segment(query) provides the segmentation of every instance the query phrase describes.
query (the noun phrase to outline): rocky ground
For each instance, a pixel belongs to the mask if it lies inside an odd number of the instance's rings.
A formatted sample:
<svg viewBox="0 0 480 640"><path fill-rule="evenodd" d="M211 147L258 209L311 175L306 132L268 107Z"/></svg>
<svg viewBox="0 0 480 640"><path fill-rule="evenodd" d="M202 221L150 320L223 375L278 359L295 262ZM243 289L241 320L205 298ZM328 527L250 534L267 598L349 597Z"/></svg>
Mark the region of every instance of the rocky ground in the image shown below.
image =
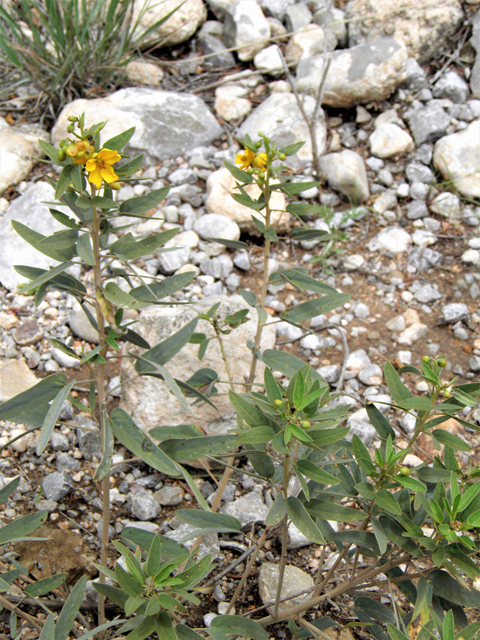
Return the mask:
<svg viewBox="0 0 480 640"><path fill-rule="evenodd" d="M105 138L136 125L130 151L146 153L145 168L116 194L119 201L171 184L170 194L148 222L130 218L137 236L177 226L181 231L170 244L178 250L153 256L135 265L140 275L161 277L193 269L197 278L174 298L207 308L219 300L224 310L245 306L237 291L245 289L258 293L261 286L262 249L248 211L229 196L233 184L222 162L234 160L239 148L233 138L262 131L283 145L303 138L308 142L292 165L292 176L299 181L312 178L312 144L279 55L279 46L295 77L295 88L306 97L305 108L311 112L322 71L324 47L333 54L325 90L324 106L315 128L320 151L321 185L299 195L304 201L322 203L321 213L306 220L310 227L331 231L332 245L282 240L275 246L271 270L299 265L352 297L342 308L311 320L314 336L282 322L266 330L262 347L285 349L311 363L353 408L347 424L371 447L376 435L361 404L374 396L384 412L390 399L381 373L385 362L417 365L423 355L447 355L447 375L463 381L477 379L480 362L480 63L474 57L480 46L480 11L475 0L462 5L455 0L418 3L401 0L402 15L387 13L386 3L378 0L376 15L366 11L363 0L337 4L333 12L325 13L323 2L295 3L284 0L209 2L209 16L201 1L197 0L198 24L168 51L159 52L160 66L137 65L129 87L104 98L76 101L66 106L50 131L25 118L23 93L0 106L0 283L0 401L7 400L51 372L64 371L77 380L73 394L81 403L88 374L48 340L62 340L79 352L94 347L98 337L72 297L52 290L36 309L33 298L16 292L23 279L11 266L18 263L45 267L52 263L15 235L10 222L16 219L46 235L60 229L43 202L53 200L53 191L43 176L52 168L33 159L39 156L38 135L57 144L65 135L66 117L85 111L88 124L109 118ZM0 513L1 524L36 508L49 511L48 533L61 532L66 551L57 556L49 549L17 547L15 552L36 578L67 570L72 580L86 568L94 578L102 506L98 491L91 481L100 456L100 444L95 423L66 404L60 427L42 457L35 456L35 432L30 433L0 453L0 485L21 471L22 483ZM175 508L193 502L188 488L129 460L130 453L118 448L112 482L112 537L130 524L181 539L188 527L175 518ZM162 424L185 423L159 382L136 381L120 392L121 377L128 379L129 366L113 359L109 365L111 406L121 403L145 429ZM239 470L224 494L223 509L250 527L263 520L273 499L269 491ZM128 316L138 321L137 330L154 343L189 319L186 307L164 307ZM292 527L289 586L308 583L318 564L315 547ZM232 566L194 617L197 625L204 614L220 612L243 568ZM226 338L227 353L235 358L238 380L248 371L249 352L244 345L253 334L253 320ZM205 543L224 570L247 550L235 537L212 535ZM257 568L263 602L270 600L278 542L270 540ZM267 303L272 319L306 297L288 286L270 286ZM210 434L225 431L235 418L224 405L221 419L207 409L193 416ZM169 364L172 375L185 379L199 367L194 346ZM474 447L462 462L477 464L479 437L452 421L446 426L466 438ZM203 496L213 500L216 471L195 469ZM213 236L246 241L250 250L231 251L206 239ZM0 446L29 428L5 423L0 426ZM391 415L406 440L413 427L408 417ZM222 373L222 365L213 347L202 363ZM240 606L262 606L253 588L249 587ZM276 221L280 233L299 223L285 214ZM76 265L76 275L91 289L92 274ZM465 416L480 424L480 408L466 409ZM406 375L406 383L421 393L423 384ZM433 453L426 444L416 454L426 461ZM241 47L236 58L226 47ZM13 556L4 548L3 563ZM198 62L197 55L216 54ZM241 29L247 15L250 29ZM347 338L347 353L340 332Z"/></svg>

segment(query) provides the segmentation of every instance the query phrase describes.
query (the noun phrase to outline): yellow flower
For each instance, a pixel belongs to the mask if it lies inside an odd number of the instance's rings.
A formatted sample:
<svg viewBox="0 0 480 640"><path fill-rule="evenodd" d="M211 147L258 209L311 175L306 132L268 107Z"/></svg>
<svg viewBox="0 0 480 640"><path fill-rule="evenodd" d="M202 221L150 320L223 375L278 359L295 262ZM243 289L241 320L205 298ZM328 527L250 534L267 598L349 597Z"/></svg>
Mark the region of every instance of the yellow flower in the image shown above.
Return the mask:
<svg viewBox="0 0 480 640"><path fill-rule="evenodd" d="M255 158L253 164L254 166L260 168L262 171L266 169L265 168L267 161L267 154L265 153L259 153Z"/></svg>
<svg viewBox="0 0 480 640"><path fill-rule="evenodd" d="M86 164L92 157L92 153L94 149L92 145L86 140L82 140L77 142L75 146L77 147L77 152L74 157L73 163L76 165Z"/></svg>
<svg viewBox="0 0 480 640"><path fill-rule="evenodd" d="M255 158L255 153L246 147L243 153L237 154L235 162L241 165L240 169L244 170L250 167L254 164Z"/></svg>
<svg viewBox="0 0 480 640"><path fill-rule="evenodd" d="M90 174L88 179L90 183L94 184L97 189L100 189L103 180L108 183L112 183L117 181L118 177L111 166L122 158L116 151L103 148L100 152L93 154L92 158L87 161L85 166L88 173Z"/></svg>

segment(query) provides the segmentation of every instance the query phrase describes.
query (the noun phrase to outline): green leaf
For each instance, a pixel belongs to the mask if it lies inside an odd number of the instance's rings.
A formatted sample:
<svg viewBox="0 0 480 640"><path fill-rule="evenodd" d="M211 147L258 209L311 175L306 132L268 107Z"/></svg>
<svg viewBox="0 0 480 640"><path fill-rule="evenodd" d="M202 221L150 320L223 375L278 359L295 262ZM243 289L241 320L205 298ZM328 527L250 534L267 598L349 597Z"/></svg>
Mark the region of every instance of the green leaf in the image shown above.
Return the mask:
<svg viewBox="0 0 480 640"><path fill-rule="evenodd" d="M300 141L300 142L293 143L279 149L279 153L283 153L287 156L290 156L295 154L302 148L305 143L304 141Z"/></svg>
<svg viewBox="0 0 480 640"><path fill-rule="evenodd" d="M207 240L213 242L215 242L222 245L232 249L249 249L249 245L247 243L237 240L228 240L221 238L212 237L208 237Z"/></svg>
<svg viewBox="0 0 480 640"><path fill-rule="evenodd" d="M395 615L389 608L372 598L365 596L360 596L355 599L355 608L359 609L374 619L384 623L389 622L393 624L395 623Z"/></svg>
<svg viewBox="0 0 480 640"><path fill-rule="evenodd" d="M377 555L380 555L380 549L376 538L373 533L356 530L352 530L348 531L335 532L335 540L339 540L343 542L350 543L363 548L369 549Z"/></svg>
<svg viewBox="0 0 480 640"><path fill-rule="evenodd" d="M375 429L382 440L387 440L389 436L394 440L396 435L395 432L389 422L377 407L371 402L367 402L365 407L370 421Z"/></svg>
<svg viewBox="0 0 480 640"><path fill-rule="evenodd" d="M231 174L239 183L244 184L251 184L253 181L253 177L247 173L224 159L224 166L228 169Z"/></svg>
<svg viewBox="0 0 480 640"><path fill-rule="evenodd" d="M21 476L19 476L4 486L0 490L0 505L4 503L14 492L17 488L21 480Z"/></svg>
<svg viewBox="0 0 480 640"><path fill-rule="evenodd" d="M307 511L312 515L323 520L331 520L340 522L344 521L349 522L363 521L367 516L363 511L329 502L325 502L320 500L311 500L306 506Z"/></svg>
<svg viewBox="0 0 480 640"><path fill-rule="evenodd" d="M252 427L265 426L265 424L268 420L260 411L241 396L233 391L229 390L229 400L235 410L248 425Z"/></svg>
<svg viewBox="0 0 480 640"><path fill-rule="evenodd" d="M258 451L249 451L246 455L253 467L257 474L264 478L271 478L275 476L275 466L269 455L264 452Z"/></svg>
<svg viewBox="0 0 480 640"><path fill-rule="evenodd" d="M183 624L178 624L176 627L177 634L179 640L204 640L203 636L201 636L191 629Z"/></svg>
<svg viewBox="0 0 480 640"><path fill-rule="evenodd" d="M114 438L112 428L106 411L104 414L104 431L103 456L96 470L93 478L94 482L99 482L105 478L110 471L111 467L111 462L114 449Z"/></svg>
<svg viewBox="0 0 480 640"><path fill-rule="evenodd" d="M135 132L135 126L113 137L108 140L104 143L103 148L112 150L113 151L121 151L128 143L134 134Z"/></svg>
<svg viewBox="0 0 480 640"><path fill-rule="evenodd" d="M350 299L351 294L338 293L337 294L327 295L301 303L282 315L282 319L287 319L297 323L310 319L318 315L323 314L342 306L344 304Z"/></svg>
<svg viewBox="0 0 480 640"><path fill-rule="evenodd" d="M149 637L155 632L156 628L157 616L149 616L144 618L128 636L126 636L126 640L144 640Z"/></svg>
<svg viewBox="0 0 480 640"><path fill-rule="evenodd" d="M138 172L143 166L144 155L142 154L115 168L115 172L118 176L120 180L124 180L130 178L134 174Z"/></svg>
<svg viewBox="0 0 480 640"><path fill-rule="evenodd" d="M422 397L411 397L403 400L397 403L402 409L410 410L431 411L433 407L432 403L428 398Z"/></svg>
<svg viewBox="0 0 480 640"><path fill-rule="evenodd" d="M78 238L76 246L78 255L84 263L90 266L95 266L95 258L93 252L90 235L89 233L85 233Z"/></svg>
<svg viewBox="0 0 480 640"><path fill-rule="evenodd" d="M269 635L258 623L248 618L234 615L219 615L214 618L211 623L213 629L218 629L230 635L238 635L244 638L255 640L269 640Z"/></svg>
<svg viewBox="0 0 480 640"><path fill-rule="evenodd" d="M460 403L463 406L475 407L477 404L477 399L471 396L460 389L454 387L452 390L452 394Z"/></svg>
<svg viewBox="0 0 480 640"><path fill-rule="evenodd" d="M67 382L66 375L58 373L47 377L26 391L21 393L0 405L0 420L6 420L11 422L28 424L34 426L38 426L42 425L49 410L49 404L57 395Z"/></svg>
<svg viewBox="0 0 480 640"><path fill-rule="evenodd" d="M158 637L164 640L178 640L177 634L173 626L172 620L167 612L159 612L156 617L156 626Z"/></svg>
<svg viewBox="0 0 480 640"><path fill-rule="evenodd" d="M235 439L234 443L235 445L244 444L254 444L265 443L270 442L273 438L275 434L274 430L269 426L260 426L248 430L242 433Z"/></svg>
<svg viewBox="0 0 480 640"><path fill-rule="evenodd" d="M306 181L304 182L285 183L280 183L274 184L270 186L271 190L280 190L289 195L296 195L302 192L318 186L320 183L316 181Z"/></svg>
<svg viewBox="0 0 480 640"><path fill-rule="evenodd" d="M62 388L54 399L49 408L39 436L36 451L36 455L39 456L44 450L48 444L63 406L76 380L72 380L68 385Z"/></svg>
<svg viewBox="0 0 480 640"><path fill-rule="evenodd" d="M318 467L310 461L305 459L300 459L296 466L301 473L307 477L321 484L328 485L338 484L338 479L333 475L329 473Z"/></svg>
<svg viewBox="0 0 480 640"><path fill-rule="evenodd" d="M72 218L69 217L64 213L55 209L50 208L49 211L53 218L63 225L69 228L74 229L80 229L80 225Z"/></svg>
<svg viewBox="0 0 480 640"><path fill-rule="evenodd" d="M319 239L325 240L331 238L331 235L327 231L307 228L294 228L291 232L292 239L300 241L306 241L308 242Z"/></svg>
<svg viewBox="0 0 480 640"><path fill-rule="evenodd" d="M150 552L154 539L160 540L161 544L161 556L166 558L178 560L181 562L189 555L189 550L183 545L176 541L161 535L157 534L132 526L127 526L122 530L121 537L139 547L143 550L141 551Z"/></svg>
<svg viewBox="0 0 480 640"><path fill-rule="evenodd" d="M93 585L94 589L101 594L109 598L113 602L119 606L119 607L124 608L128 597L126 593L120 588L105 584L94 582Z"/></svg>
<svg viewBox="0 0 480 640"><path fill-rule="evenodd" d="M55 640L67 640L67 639L72 628L81 605L86 584L88 580L88 576L85 575L80 578L71 591L62 609L55 628Z"/></svg>
<svg viewBox="0 0 480 640"><path fill-rule="evenodd" d="M159 282L155 282L147 286L143 285L130 290L130 295L143 302L155 302L173 294L186 286L195 278L196 274L194 271L189 271L184 273L173 275Z"/></svg>
<svg viewBox="0 0 480 640"><path fill-rule="evenodd" d="M209 512L192 509L177 509L175 515L182 521L201 530L224 532L241 531L242 526L240 521L231 516L214 512Z"/></svg>
<svg viewBox="0 0 480 640"><path fill-rule="evenodd" d="M476 483L470 486L464 493L461 498L460 502L458 506L458 512L460 513L467 508L475 497L476 497L480 490L480 482L476 482Z"/></svg>
<svg viewBox="0 0 480 640"><path fill-rule="evenodd" d="M60 164L59 157L58 155L60 150L40 138L37 141L39 146L46 155L56 164Z"/></svg>
<svg viewBox="0 0 480 640"><path fill-rule="evenodd" d="M453 434L448 431L441 429L432 430L432 434L440 443L459 451L470 451L472 447L461 438Z"/></svg>
<svg viewBox="0 0 480 640"><path fill-rule="evenodd" d="M186 424L188 425L165 426L155 427L149 430L149 435L150 435L157 440L162 441L169 439L181 438L182 439L196 438L204 435L203 431L197 426L193 424Z"/></svg>
<svg viewBox="0 0 480 640"><path fill-rule="evenodd" d="M134 260L154 253L166 243L177 235L180 227L176 227L166 231L153 235L138 241L128 242L123 242L120 240L111 245L110 250L121 257L124 257L128 260Z"/></svg>
<svg viewBox="0 0 480 640"><path fill-rule="evenodd" d="M291 354L278 350L268 349L263 352L263 359L266 365L273 370L282 372L285 375L291 379L297 371L305 366L305 361ZM318 379L322 381L324 380L312 367L311 374L313 379Z"/></svg>
<svg viewBox="0 0 480 640"><path fill-rule="evenodd" d="M142 358L149 361L163 366L173 358L189 341L194 332L198 322L198 317L196 317L174 334L154 347L144 352ZM135 366L136 371L140 373L144 373L155 370L154 366L139 360Z"/></svg>
<svg viewBox="0 0 480 640"><path fill-rule="evenodd" d="M72 174L74 170L74 165L65 165L62 170L58 179L55 194L55 199L60 199L65 192L69 186L72 180Z"/></svg>
<svg viewBox="0 0 480 640"><path fill-rule="evenodd" d="M105 298L115 306L118 307L137 310L142 309L149 305L149 302L141 302L129 294L125 292L115 283L110 281L106 285L102 291Z"/></svg>
<svg viewBox="0 0 480 640"><path fill-rule="evenodd" d="M393 400L397 405L408 398L412 397L411 393L401 380L393 365L389 362L386 362L384 369L384 374L385 380Z"/></svg>
<svg viewBox="0 0 480 640"><path fill-rule="evenodd" d="M110 416L111 426L114 433L118 440L138 457L145 461L149 466L161 472L171 476L177 477L181 474L175 463L169 458L154 444L150 438L137 427L129 415L119 407L112 411Z"/></svg>
<svg viewBox="0 0 480 640"><path fill-rule="evenodd" d="M252 308L256 308L258 304L258 302L257 298L254 293L251 292L243 289L239 290L239 292L243 298Z"/></svg>
<svg viewBox="0 0 480 640"><path fill-rule="evenodd" d="M399 474L395 478L396 481L403 486L413 491L419 491L425 493L428 487L422 482L413 478Z"/></svg>
<svg viewBox="0 0 480 640"><path fill-rule="evenodd" d="M325 544L325 541L319 529L303 505L298 498L292 496L287 499L287 512L290 519L297 528L311 541L318 544Z"/></svg>
<svg viewBox="0 0 480 640"><path fill-rule="evenodd" d="M408 553L410 553L413 557L422 558L424 555L418 545L408 538L403 536L405 532L403 528L395 521L390 517L385 515L381 515L379 521L383 528L388 539L393 542Z"/></svg>
<svg viewBox="0 0 480 640"><path fill-rule="evenodd" d="M47 245L41 243L41 241L45 239L45 236L37 232L16 220L12 220L11 223L17 234L28 243L41 253L59 262L69 261L73 254L73 251L59 251ZM70 262L64 262L63 269L59 269L58 273L70 266ZM49 271L45 273L51 273ZM38 286L37 284L32 286Z"/></svg>
<svg viewBox="0 0 480 640"><path fill-rule="evenodd" d="M265 367L264 372L264 381L266 393L268 398L269 402L273 404L277 400L283 400L283 396L278 384L275 379L271 370L267 367Z"/></svg>
<svg viewBox="0 0 480 640"><path fill-rule="evenodd" d="M480 592L475 589L469 590L460 585L449 573L438 569L435 569L429 573L428 578L433 590L434 595L436 595L455 604L462 606L480 608Z"/></svg>
<svg viewBox="0 0 480 640"><path fill-rule="evenodd" d="M402 515L402 510L399 504L397 499L388 491L384 489L381 489L376 492L375 497L375 501L378 506L384 509L393 514L398 515Z"/></svg>
<svg viewBox="0 0 480 640"><path fill-rule="evenodd" d="M399 630L392 624L389 622L387 622L387 629L391 640L410 640L409 637Z"/></svg>
<svg viewBox="0 0 480 640"><path fill-rule="evenodd" d="M225 434L227 435L194 437L186 439L182 438L178 438L165 440L159 445L159 449L165 453L170 458L178 462L187 462L193 460L197 460L204 456L212 456L224 454L234 448L236 443L236 435Z"/></svg>
<svg viewBox="0 0 480 640"><path fill-rule="evenodd" d="M44 595L60 587L64 583L68 576L68 573L61 573L38 581L27 585L24 588L25 593L26 593L32 597L39 597Z"/></svg>
<svg viewBox="0 0 480 640"><path fill-rule="evenodd" d="M154 370L158 371L155 377L159 377L164 380L177 400L183 407L187 411L191 409L191 407L181 390L180 386L167 369L165 369L162 365L146 360L141 356L129 352L130 357L143 362L148 366L152 366Z"/></svg>
<svg viewBox="0 0 480 640"><path fill-rule="evenodd" d="M310 429L310 435L312 439L312 444L311 446L315 445L317 447L323 447L327 445L332 444L341 440L349 433L351 427L343 427L339 428L320 430L317 431Z"/></svg>
<svg viewBox="0 0 480 640"><path fill-rule="evenodd" d="M324 205L313 204L306 202L294 202L287 205L286 210L296 216L300 216L310 215L321 214L326 210ZM293 233L294 229L291 230Z"/></svg>
<svg viewBox="0 0 480 640"><path fill-rule="evenodd" d="M294 287L303 292L312 291L328 294L329 295L338 293L336 289L324 283L309 276L305 268L297 267L274 272L270 276L270 283L277 285L287 282L293 285Z"/></svg>
<svg viewBox="0 0 480 640"><path fill-rule="evenodd" d="M167 186L160 189L154 190L145 195L128 199L121 204L119 208L119 213L125 215L133 213L137 215L143 215L161 203L165 199L171 187Z"/></svg>
<svg viewBox="0 0 480 640"><path fill-rule="evenodd" d="M284 498L282 493L278 493L278 494L265 520L265 526L274 526L280 522L287 513L287 504Z"/></svg>

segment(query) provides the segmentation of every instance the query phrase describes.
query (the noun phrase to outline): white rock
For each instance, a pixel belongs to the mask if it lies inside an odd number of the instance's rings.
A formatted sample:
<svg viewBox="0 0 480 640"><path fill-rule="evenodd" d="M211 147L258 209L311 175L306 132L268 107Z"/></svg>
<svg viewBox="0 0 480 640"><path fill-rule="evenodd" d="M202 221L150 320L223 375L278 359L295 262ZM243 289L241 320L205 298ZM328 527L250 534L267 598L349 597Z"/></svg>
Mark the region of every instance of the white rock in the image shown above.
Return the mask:
<svg viewBox="0 0 480 640"><path fill-rule="evenodd" d="M456 188L463 195L469 198L480 198L480 120L475 120L467 128L460 132L445 136L436 142L434 152L434 165L442 174L446 180L453 180Z"/></svg>
<svg viewBox="0 0 480 640"><path fill-rule="evenodd" d="M337 50L331 54L331 61L325 84L324 104L335 107L347 108L360 104L366 104L372 101L384 101L406 77L405 68L407 54L406 47L392 38L381 38L374 42L349 49ZM296 86L298 91L316 94L323 76L324 57L320 55L299 61L297 68L297 77Z"/></svg>
<svg viewBox="0 0 480 640"><path fill-rule="evenodd" d="M368 182L364 162L361 156L357 153L348 149L346 149L339 153L334 153L325 155L320 158L320 168L327 176L329 186L343 195L347 196L355 202L365 202L369 197L369 193Z"/></svg>
<svg viewBox="0 0 480 640"><path fill-rule="evenodd" d="M218 407L218 411L209 405L204 404L196 406L189 412L182 412L181 407L164 382L148 376L143 376L139 379L134 380L124 387L122 405L140 427L146 431L155 426L183 424L187 421L200 424L211 434L224 432L234 420L234 412L227 395L228 385L221 383L216 385L220 394L212 400ZM147 308L140 313L135 329L139 333L152 345L158 344L198 316L196 311L205 312L217 302L221 303L218 313L222 316L246 308L246 303L239 295L210 297L190 306ZM198 359L198 345L188 344L167 363L166 367L173 376L181 380L187 380L200 368L208 367L216 371L222 380L228 379L217 341L215 339L210 342L206 355L201 363ZM253 340L256 332L256 310L249 309L249 321L222 338L227 356L234 367L236 379L241 380L248 378L252 353L246 346L246 340ZM272 349L275 343L275 325L265 325L262 337L262 349ZM131 362L123 359L121 375L123 380L133 378L134 368ZM211 325L205 321L200 320L194 331L206 334L210 338L215 336ZM257 363L257 379L263 379L263 365Z"/></svg>
<svg viewBox="0 0 480 640"><path fill-rule="evenodd" d="M297 168L309 164L313 161L312 148L309 131L298 105L295 96L290 93L274 93L259 105L245 121L238 131L238 138L243 139L248 133L254 142L259 140L258 131L262 132L276 142L278 148L300 141L306 142L297 154L288 157L285 163L292 167ZM318 151L321 155L325 149L326 139L326 128L324 114L321 109L315 131ZM312 113L315 106L315 99L306 95L304 103L304 108L308 115Z"/></svg>
<svg viewBox="0 0 480 640"><path fill-rule="evenodd" d="M255 212L247 207L238 203L230 195L235 192L236 181L225 167L212 173L207 180L207 196L206 207L209 213L213 213L225 216L236 222L241 230L255 235L259 233L252 221L252 215L259 217ZM289 228L290 214L283 212L286 202L283 194L278 191L274 191L271 201L272 213L272 224L279 230L285 230ZM260 189L255 183L246 187L247 193L253 198L258 198L260 194Z"/></svg>
<svg viewBox="0 0 480 640"><path fill-rule="evenodd" d="M389 251L396 254L405 252L412 240L412 237L403 228L394 226L383 229L366 245L372 251L376 251L382 249Z"/></svg>
<svg viewBox="0 0 480 640"><path fill-rule="evenodd" d="M128 88L112 93L108 97L88 100L80 99L67 104L63 109L52 131L52 144L57 145L61 139L67 137L68 116L85 113L85 124L89 126L107 119L107 123L101 134L103 142L134 126L135 132L127 148L147 153L154 158L168 159L183 155L199 146L207 145L222 135L223 131L216 119L200 98L192 95L147 88Z"/></svg>
<svg viewBox="0 0 480 640"><path fill-rule="evenodd" d="M156 86L160 85L164 77L164 73L162 69L154 63L141 60L132 60L125 66L125 72L129 80L134 83L138 83L144 85L149 85Z"/></svg>
<svg viewBox="0 0 480 640"><path fill-rule="evenodd" d="M273 76L279 76L285 73L282 61L281 53L278 45L271 45L256 54L253 61L255 69L263 73Z"/></svg>
<svg viewBox="0 0 480 640"><path fill-rule="evenodd" d="M193 229L200 237L206 240L212 237L228 240L239 240L240 236L240 228L236 222L229 217L219 214L211 213L209 214L205 214L199 218L194 222Z"/></svg>
<svg viewBox="0 0 480 640"><path fill-rule="evenodd" d="M398 338L398 343L404 345L409 345L423 337L428 333L429 329L427 325L417 322L412 324L402 331Z"/></svg>
<svg viewBox="0 0 480 640"><path fill-rule="evenodd" d="M461 258L462 262L469 264L475 264L475 265L480 263L480 252L474 249L468 249L462 254Z"/></svg>
<svg viewBox="0 0 480 640"><path fill-rule="evenodd" d="M412 138L409 133L400 128L397 124L385 123L377 127L374 132L370 135L369 141L372 154L377 157L382 158L387 158L409 152L414 149L414 143Z"/></svg>
<svg viewBox="0 0 480 640"><path fill-rule="evenodd" d="M417 229L414 233L412 237L413 243L418 246L429 246L434 244L437 242L437 238L435 234L431 232L421 229Z"/></svg>
<svg viewBox="0 0 480 640"><path fill-rule="evenodd" d="M27 178L34 165L36 164L36 158L45 156L38 145L34 143L30 136L23 135L20 128L13 128L5 128L0 130L0 195L10 186L15 185ZM38 134L43 133L42 138L48 139L48 134L42 130L38 130Z"/></svg>
<svg viewBox="0 0 480 640"><path fill-rule="evenodd" d="M217 93L218 89L217 88L214 106L215 110L219 117L229 122L235 120L237 120L244 117L250 113L252 109L252 104L249 99L226 94L221 92Z"/></svg>
<svg viewBox="0 0 480 640"><path fill-rule="evenodd" d="M397 0L393 3L389 0L352 0L346 8L345 18L349 26L349 45L353 46L366 41L373 41L377 38L388 35L405 44L410 56L423 63L440 54L449 46L451 39L464 17L461 5L457 0Z"/></svg>
<svg viewBox="0 0 480 640"><path fill-rule="evenodd" d="M252 60L256 54L264 48L268 43L268 39L270 36L270 26L261 9L255 0L236 0L227 10L225 17L224 28L224 41L228 47L239 47L238 56L241 61L245 61Z"/></svg>
<svg viewBox="0 0 480 640"><path fill-rule="evenodd" d="M163 46L178 44L189 39L207 18L207 10L202 0L185 0L182 4L175 0L163 0L159 2L155 0L135 0L133 12L133 21L140 19L139 26L135 32L138 37L141 30L147 29L174 10L174 12L164 23L148 36L148 41L155 40Z"/></svg>
<svg viewBox="0 0 480 640"><path fill-rule="evenodd" d="M449 192L444 192L437 195L429 207L432 212L450 218L460 217L460 200L458 196Z"/></svg>
<svg viewBox="0 0 480 640"><path fill-rule="evenodd" d="M39 382L34 374L28 367L24 360L8 359L0 360L0 402L4 402L25 391L26 391Z"/></svg>
<svg viewBox="0 0 480 640"><path fill-rule="evenodd" d="M296 65L302 60L319 54L323 54L325 49L325 31L321 26L314 24L309 24L295 34L293 34L288 43L285 52L285 58L287 63ZM327 50L333 50L336 46L336 39L333 33L329 30L327 33Z"/></svg>

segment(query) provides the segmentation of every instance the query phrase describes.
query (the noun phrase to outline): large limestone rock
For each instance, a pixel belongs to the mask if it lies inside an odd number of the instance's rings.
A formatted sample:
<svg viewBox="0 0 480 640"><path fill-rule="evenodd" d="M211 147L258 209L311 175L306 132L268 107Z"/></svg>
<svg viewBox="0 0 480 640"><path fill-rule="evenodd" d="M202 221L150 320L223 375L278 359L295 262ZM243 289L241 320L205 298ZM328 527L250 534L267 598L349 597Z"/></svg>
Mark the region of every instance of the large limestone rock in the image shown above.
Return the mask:
<svg viewBox="0 0 480 640"><path fill-rule="evenodd" d="M3 118L0 118L0 195L10 186L15 185L27 178L31 170L36 163L36 159L45 155L38 144L38 137L48 141L48 134L42 128L32 125L25 125L17 127L10 127Z"/></svg>
<svg viewBox="0 0 480 640"><path fill-rule="evenodd" d="M106 141L110 138L132 127L137 128L129 144L129 150L147 153L153 159L167 159L181 155L198 146L207 145L222 135L222 129L213 115L202 100L196 96L146 88L130 88L120 90L104 98L88 100L82 99L75 100L64 107L52 131L52 144L58 145L59 141L67 136L68 116L84 113L87 126L107 120L107 124L102 131L102 141Z"/></svg>
<svg viewBox="0 0 480 640"><path fill-rule="evenodd" d="M299 60L310 58L316 55L323 54L325 49L325 30L320 25L314 24L309 24L300 31L296 33L290 38L285 51L285 58L288 64L298 64ZM337 40L332 31L327 30L327 50L334 50L337 44Z"/></svg>
<svg viewBox="0 0 480 640"><path fill-rule="evenodd" d="M346 9L346 19L348 24L349 46L353 46L366 42L371 42L377 38L387 36L391 36L406 45L410 56L415 57L420 63L425 63L441 53L450 46L450 39L456 31L463 18L461 3L457 0L399 0L393 2L389 0L351 0Z"/></svg>
<svg viewBox="0 0 480 640"><path fill-rule="evenodd" d="M252 220L252 214L260 220L260 214L245 206L240 204L233 199L232 195L239 192L235 189L236 181L225 167L216 171L209 176L207 183L207 196L206 207L209 213L221 214L235 221L242 231L255 235L260 235ZM278 231L284 231L289 228L290 214L284 211L286 204L285 196L279 191L274 191L271 198L272 223ZM260 189L255 183L244 188L252 198L258 198L260 194Z"/></svg>
<svg viewBox="0 0 480 640"><path fill-rule="evenodd" d="M28 188L24 194L12 201L4 215L0 217L0 283L9 290L14 290L27 280L14 270L13 265L20 264L46 269L59 263L37 251L17 234L12 226L12 220L16 220L44 235L50 235L65 228L50 215L48 206L43 202L54 201L54 189L48 184L44 182L36 182Z"/></svg>
<svg viewBox="0 0 480 640"><path fill-rule="evenodd" d="M257 53L267 46L270 35L270 26L260 7L255 0L236 0L233 5L227 8L224 26L224 40L228 47L239 47L238 56L241 61L245 61L252 60Z"/></svg>
<svg viewBox="0 0 480 640"><path fill-rule="evenodd" d="M239 129L238 136L242 140L248 133L254 141L259 140L259 130L276 142L278 148L300 141L305 141L304 145L297 154L288 157L285 163L294 168L298 168L311 163L313 159L311 140L308 128L300 110L294 95L290 93L274 93L252 112ZM316 127L316 141L319 154L324 152L326 141L326 127L324 113L321 109ZM304 105L306 112L310 116L315 106L315 100L310 96L305 96Z"/></svg>
<svg viewBox="0 0 480 640"><path fill-rule="evenodd" d="M218 407L218 411L206 404L198 405L190 412L182 412L182 407L170 392L168 386L162 381L152 377L143 376L130 382L123 389L122 406L133 418L139 426L146 431L156 426L194 423L199 425L211 434L223 433L235 423L235 414L228 400L228 385L223 383L216 385L220 395L212 399ZM150 307L141 312L135 328L152 346L163 341L197 316L197 311L204 313L216 303L221 302L218 313L223 316L248 307L240 296L215 296L206 298L193 306L163 307ZM188 344L165 365L168 370L175 378L186 381L199 369L208 367L216 371L222 380L228 379L218 343L213 338L201 363L198 359L198 345ZM249 321L223 337L224 346L235 381L248 380L252 352L246 347L246 340L254 340L256 329L256 311L250 308ZM262 332L261 350L273 348L275 341L275 325L267 325ZM121 375L124 380L130 380L135 374L133 362L123 358ZM213 328L206 322L200 319L195 332L204 333L210 338L214 337ZM263 364L257 362L257 379L263 379Z"/></svg>
<svg viewBox="0 0 480 640"><path fill-rule="evenodd" d="M354 204L365 202L369 197L369 189L365 166L362 157L357 153L348 149L338 153L333 153L323 156L320 160L320 168L327 176L330 187L351 199Z"/></svg>
<svg viewBox="0 0 480 640"><path fill-rule="evenodd" d="M181 3L176 0L163 0L159 2L155 0L135 0L133 12L133 20L140 19L139 26L139 31L146 30L175 9L176 10L164 23L148 36L147 40L158 39L158 43L163 46L179 44L189 39L205 21L207 17L207 10L202 0L185 0Z"/></svg>
<svg viewBox="0 0 480 640"><path fill-rule="evenodd" d="M389 97L397 87L406 77L406 70L407 51L404 45L391 38L380 38L371 43L359 45L349 49L335 51L331 55L331 62L327 75L325 84L324 105L345 108L374 101L380 102ZM297 68L296 86L299 92L317 93L323 75L324 59L323 54L299 61Z"/></svg>
<svg viewBox="0 0 480 640"><path fill-rule="evenodd" d="M381 158L387 158L413 151L414 147L414 143L412 138L409 133L396 124L389 122L385 122L376 127L374 132L370 136L369 141L371 149L371 153L375 156Z"/></svg>
<svg viewBox="0 0 480 640"><path fill-rule="evenodd" d="M37 383L38 381L34 373L28 367L24 360L9 359L0 360L0 402L4 402L29 389Z"/></svg>
<svg viewBox="0 0 480 640"><path fill-rule="evenodd" d="M480 198L480 120L475 120L467 128L460 132L445 136L436 142L434 152L434 165L442 174L446 180L453 180L456 188L463 195L469 198Z"/></svg>
<svg viewBox="0 0 480 640"><path fill-rule="evenodd" d="M312 577L304 571L292 565L286 565L281 592L281 600L286 600L280 603L278 610L280 614L292 607L300 605L306 602L311 596L310 592L302 595L296 595L313 588L314 584ZM261 566L258 578L259 593L263 603L267 604L275 601L279 578L279 565L265 561ZM269 606L269 612L273 613L274 606Z"/></svg>

